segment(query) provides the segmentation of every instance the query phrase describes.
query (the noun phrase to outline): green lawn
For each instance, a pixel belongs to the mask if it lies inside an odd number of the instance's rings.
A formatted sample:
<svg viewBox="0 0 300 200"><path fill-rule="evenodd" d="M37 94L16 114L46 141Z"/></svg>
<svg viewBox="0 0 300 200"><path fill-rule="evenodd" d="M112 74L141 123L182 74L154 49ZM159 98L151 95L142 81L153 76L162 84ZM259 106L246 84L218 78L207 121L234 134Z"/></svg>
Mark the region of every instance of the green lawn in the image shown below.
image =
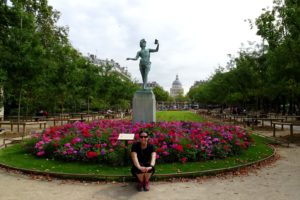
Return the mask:
<svg viewBox="0 0 300 200"><path fill-rule="evenodd" d="M188 111L159 111L156 113L157 121L186 121L203 122L204 120L204 118L192 112Z"/></svg>

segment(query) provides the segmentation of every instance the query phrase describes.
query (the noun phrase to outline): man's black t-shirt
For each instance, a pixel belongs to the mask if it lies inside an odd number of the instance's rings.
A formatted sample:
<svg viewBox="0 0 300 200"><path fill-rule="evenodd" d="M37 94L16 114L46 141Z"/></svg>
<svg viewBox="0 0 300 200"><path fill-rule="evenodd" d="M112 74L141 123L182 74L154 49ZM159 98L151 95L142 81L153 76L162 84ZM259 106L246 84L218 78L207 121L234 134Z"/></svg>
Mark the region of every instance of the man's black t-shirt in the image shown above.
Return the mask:
<svg viewBox="0 0 300 200"><path fill-rule="evenodd" d="M155 152L154 146L150 144L147 144L147 147L144 149L141 148L141 143L139 142L132 144L131 152L135 152L137 153L137 157L139 162L141 166L149 166L151 161L151 156L152 152Z"/></svg>

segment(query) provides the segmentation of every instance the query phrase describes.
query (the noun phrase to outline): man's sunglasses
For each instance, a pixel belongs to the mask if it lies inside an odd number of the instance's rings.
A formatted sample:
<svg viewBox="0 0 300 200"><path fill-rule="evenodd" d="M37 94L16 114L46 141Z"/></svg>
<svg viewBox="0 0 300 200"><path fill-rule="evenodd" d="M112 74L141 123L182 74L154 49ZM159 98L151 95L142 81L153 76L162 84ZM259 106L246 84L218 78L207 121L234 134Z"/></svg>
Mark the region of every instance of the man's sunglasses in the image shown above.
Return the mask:
<svg viewBox="0 0 300 200"><path fill-rule="evenodd" d="M148 138L148 136L140 136L140 138Z"/></svg>

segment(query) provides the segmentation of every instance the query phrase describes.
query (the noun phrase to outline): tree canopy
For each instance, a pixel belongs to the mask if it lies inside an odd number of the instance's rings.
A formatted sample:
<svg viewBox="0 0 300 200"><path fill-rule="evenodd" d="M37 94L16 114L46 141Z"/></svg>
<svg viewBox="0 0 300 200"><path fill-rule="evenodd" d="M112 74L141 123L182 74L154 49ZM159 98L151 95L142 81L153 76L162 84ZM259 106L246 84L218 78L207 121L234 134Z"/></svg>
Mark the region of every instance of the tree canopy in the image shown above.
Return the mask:
<svg viewBox="0 0 300 200"><path fill-rule="evenodd" d="M61 13L49 6L47 0L11 0L9 4L5 0L0 0L0 87L3 87L4 93L5 114L11 114L22 113L22 115L29 115L41 109L51 112L79 111L83 110L87 111L94 110L96 111L109 108L122 109L130 108L130 102L137 87L136 83L129 79L124 79L120 74L115 72L112 66L105 65L99 66L92 63L84 56L72 46L68 38L68 28L56 25Z"/></svg>

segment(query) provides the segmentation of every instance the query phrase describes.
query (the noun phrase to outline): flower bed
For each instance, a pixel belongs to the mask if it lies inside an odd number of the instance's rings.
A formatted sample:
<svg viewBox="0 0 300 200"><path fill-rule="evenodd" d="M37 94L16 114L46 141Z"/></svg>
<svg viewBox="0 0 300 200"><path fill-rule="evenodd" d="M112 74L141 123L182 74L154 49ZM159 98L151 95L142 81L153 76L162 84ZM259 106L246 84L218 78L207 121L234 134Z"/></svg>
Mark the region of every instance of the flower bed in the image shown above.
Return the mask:
<svg viewBox="0 0 300 200"><path fill-rule="evenodd" d="M138 139L140 130L147 130L150 134L149 142L155 145L157 154L157 163L183 162L206 160L226 157L239 154L250 146L252 142L250 135L238 126L223 126L210 123L182 122L162 122L132 125L131 121L119 120L101 120L89 123L79 122L62 126L52 127L47 129L40 134L33 134L33 138L28 142L27 146L32 153L39 157L56 158L68 161L75 161L98 162L114 165L124 165L124 152L125 148L130 149L126 152L130 152L132 141L126 147L124 142L117 140L119 133L135 133L135 138Z"/></svg>

